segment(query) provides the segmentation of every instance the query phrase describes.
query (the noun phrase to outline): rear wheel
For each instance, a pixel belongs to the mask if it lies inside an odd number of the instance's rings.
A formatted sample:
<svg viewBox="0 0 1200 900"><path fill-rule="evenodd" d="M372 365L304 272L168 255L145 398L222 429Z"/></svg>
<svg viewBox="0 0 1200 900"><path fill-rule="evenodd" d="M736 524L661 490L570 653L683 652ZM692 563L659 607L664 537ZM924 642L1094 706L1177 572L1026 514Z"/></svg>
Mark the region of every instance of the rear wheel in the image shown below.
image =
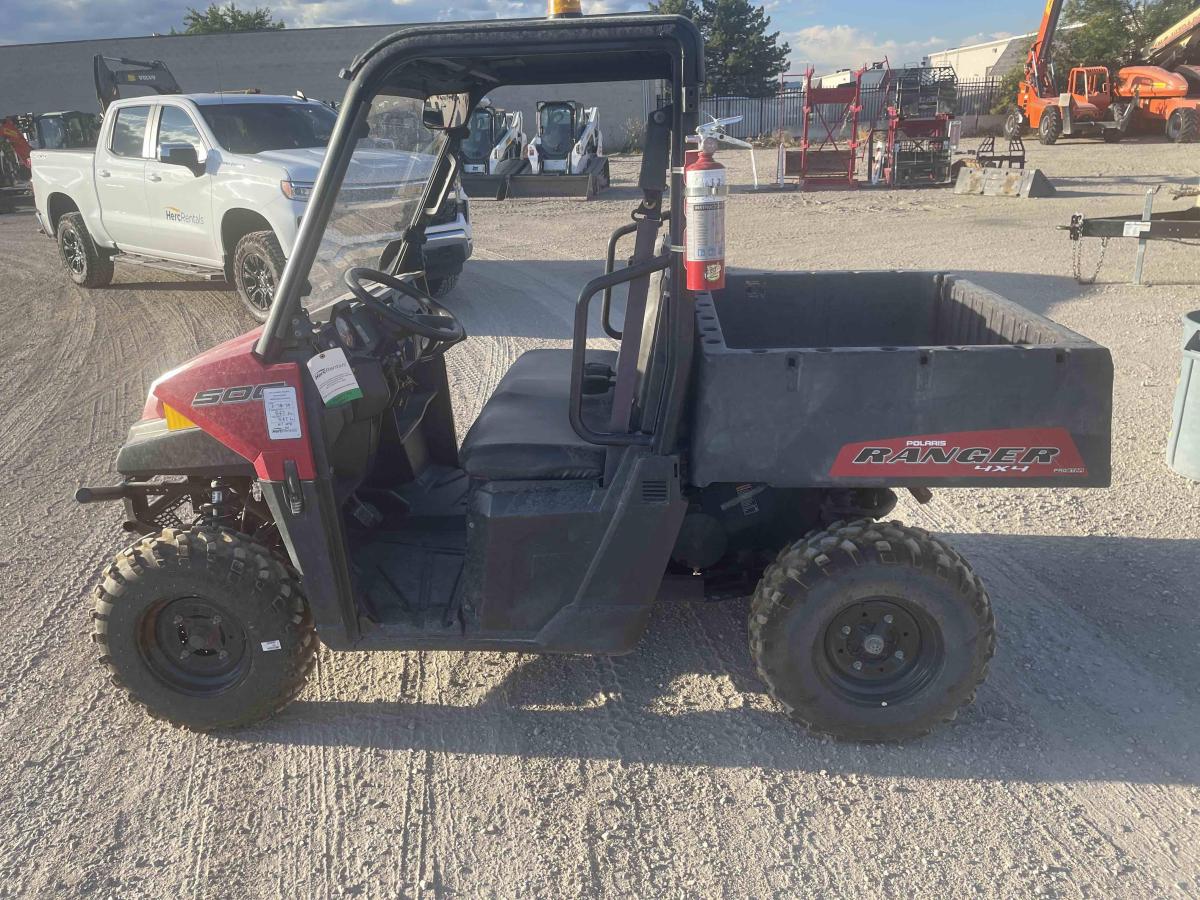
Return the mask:
<svg viewBox="0 0 1200 900"><path fill-rule="evenodd" d="M81 214L76 211L63 215L59 221L56 235L61 260L74 283L85 288L103 287L111 283L114 273L114 264L111 256L98 248L87 229Z"/></svg>
<svg viewBox="0 0 1200 900"><path fill-rule="evenodd" d="M252 316L258 321L266 321L275 292L283 271L286 261L278 240L272 231L266 230L250 233L241 238L236 246L234 262L234 280L239 296Z"/></svg>
<svg viewBox="0 0 1200 900"><path fill-rule="evenodd" d="M834 525L788 547L766 571L753 597L749 629L751 649L758 669L771 694L794 720L816 731L854 740L887 741L915 737L954 717L960 707L972 700L994 650L994 622L987 592L961 556L922 529L864 520Z"/></svg>
<svg viewBox="0 0 1200 900"><path fill-rule="evenodd" d="M113 682L152 716L189 729L204 731L248 724L274 714L299 693L312 666L316 642L308 608L295 575L266 548L235 532L195 527L185 532L171 529L143 539L119 555L107 569L95 591L93 639L102 649L101 661L111 672Z"/></svg>
<svg viewBox="0 0 1200 900"><path fill-rule="evenodd" d="M1195 142L1200 136L1200 111L1194 108L1181 108L1174 111L1168 118L1165 129L1167 138L1176 143L1188 143Z"/></svg>
<svg viewBox="0 0 1200 900"><path fill-rule="evenodd" d="M1005 121L1003 128L1003 132L1004 136L1007 140L1011 141L1022 136L1024 129L1023 119L1019 111L1013 110L1008 116Z"/></svg>
<svg viewBox="0 0 1200 900"><path fill-rule="evenodd" d="M1049 107L1043 111L1038 131L1038 137L1040 142L1045 145L1054 145L1062 134L1062 120L1060 111L1055 107Z"/></svg>

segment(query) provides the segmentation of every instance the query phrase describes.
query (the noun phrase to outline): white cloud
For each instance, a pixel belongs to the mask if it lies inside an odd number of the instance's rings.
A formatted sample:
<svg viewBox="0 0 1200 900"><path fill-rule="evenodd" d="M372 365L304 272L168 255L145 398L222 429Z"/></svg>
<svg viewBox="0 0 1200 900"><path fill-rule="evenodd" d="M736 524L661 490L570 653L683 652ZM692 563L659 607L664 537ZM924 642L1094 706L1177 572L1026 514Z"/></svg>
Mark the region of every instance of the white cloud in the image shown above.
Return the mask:
<svg viewBox="0 0 1200 900"><path fill-rule="evenodd" d="M791 65L794 72L802 71L810 63L820 73L847 68L855 68L887 58L893 67L916 62L929 53L950 46L946 40L936 36L917 41L900 41L880 38L877 34L864 31L849 25L814 25L785 35L792 49Z"/></svg>

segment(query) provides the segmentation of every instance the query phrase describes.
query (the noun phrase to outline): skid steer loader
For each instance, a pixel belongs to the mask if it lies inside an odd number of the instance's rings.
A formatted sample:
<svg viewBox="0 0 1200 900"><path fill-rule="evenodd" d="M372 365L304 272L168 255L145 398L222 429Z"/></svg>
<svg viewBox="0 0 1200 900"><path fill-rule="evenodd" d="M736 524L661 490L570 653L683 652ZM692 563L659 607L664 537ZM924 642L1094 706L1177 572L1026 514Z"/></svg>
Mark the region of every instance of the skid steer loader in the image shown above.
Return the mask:
<svg viewBox="0 0 1200 900"><path fill-rule="evenodd" d="M466 194L472 198L503 200L507 194L508 180L511 176L529 170L529 164L526 159L527 138L523 128L523 114L519 111L507 111L489 105L482 105L472 113L469 124L470 133L461 143L459 155L462 166L461 180Z"/></svg>
<svg viewBox="0 0 1200 900"><path fill-rule="evenodd" d="M528 166L528 174L516 175L509 179L509 197L576 197L590 199L609 185L609 160L604 154L603 137L598 121L598 107L582 107L578 101L555 101L537 102L537 134L529 141L525 156Z"/></svg>

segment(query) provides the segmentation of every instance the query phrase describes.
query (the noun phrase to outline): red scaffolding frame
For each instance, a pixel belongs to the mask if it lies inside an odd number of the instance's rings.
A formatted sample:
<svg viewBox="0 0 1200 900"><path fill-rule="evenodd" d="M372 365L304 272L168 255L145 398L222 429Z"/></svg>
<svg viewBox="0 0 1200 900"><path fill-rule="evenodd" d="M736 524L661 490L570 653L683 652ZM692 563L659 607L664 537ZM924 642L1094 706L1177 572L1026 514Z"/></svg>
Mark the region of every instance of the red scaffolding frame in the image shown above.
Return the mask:
<svg viewBox="0 0 1200 900"><path fill-rule="evenodd" d="M861 85L864 69L854 71L852 83L836 87L813 87L814 70L810 67L805 73L805 94L801 136L799 177L801 187L806 190L825 188L852 189L858 186L855 177L859 140L858 130L861 108Z"/></svg>

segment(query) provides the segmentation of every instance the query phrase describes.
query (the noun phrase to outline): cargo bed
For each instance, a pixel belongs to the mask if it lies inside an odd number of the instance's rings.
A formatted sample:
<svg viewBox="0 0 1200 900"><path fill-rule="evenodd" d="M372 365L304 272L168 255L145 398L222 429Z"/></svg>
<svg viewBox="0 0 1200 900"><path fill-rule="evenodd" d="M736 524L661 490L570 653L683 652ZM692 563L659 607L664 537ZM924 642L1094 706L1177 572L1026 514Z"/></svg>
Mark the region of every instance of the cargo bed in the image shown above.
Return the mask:
<svg viewBox="0 0 1200 900"><path fill-rule="evenodd" d="M1113 366L1107 349L990 291L950 274L888 271L732 274L724 291L696 295L697 350L690 481L698 485L731 481L768 483L779 487L855 486L1108 486Z"/></svg>

